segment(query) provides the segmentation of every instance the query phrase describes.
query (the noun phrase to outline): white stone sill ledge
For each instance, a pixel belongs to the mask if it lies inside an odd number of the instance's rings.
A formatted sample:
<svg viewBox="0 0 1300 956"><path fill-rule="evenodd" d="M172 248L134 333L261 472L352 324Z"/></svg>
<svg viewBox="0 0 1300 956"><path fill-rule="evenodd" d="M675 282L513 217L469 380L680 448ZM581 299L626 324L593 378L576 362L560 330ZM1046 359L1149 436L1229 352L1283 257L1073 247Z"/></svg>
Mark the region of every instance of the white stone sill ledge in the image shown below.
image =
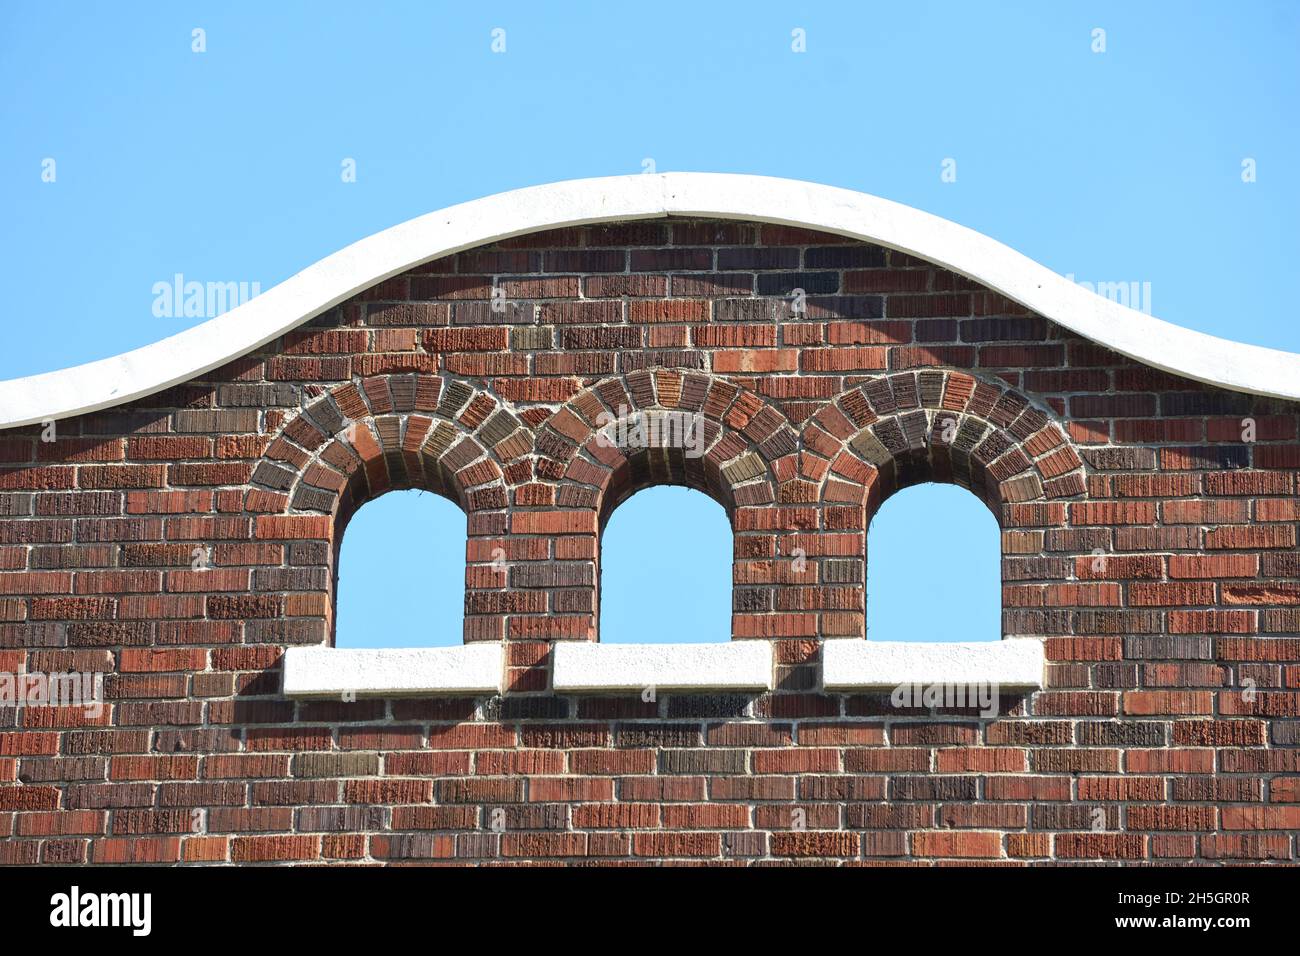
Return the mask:
<svg viewBox="0 0 1300 956"><path fill-rule="evenodd" d="M1039 690L1043 688L1045 661L1043 642L1037 638L1013 638L986 642L894 642L848 639L832 639L824 641L822 653L823 687L829 691L895 687L906 684L941 685L995 685L1011 689Z"/></svg>
<svg viewBox="0 0 1300 956"><path fill-rule="evenodd" d="M655 691L762 691L774 688L774 641L739 640L712 644L624 645L561 641L554 646L552 682L556 693L623 693ZM289 648L283 662L283 693L290 698L503 693L506 682L506 654L502 642L483 642L443 648L389 649ZM1028 691L1042 689L1045 663L1042 641L1036 638L1015 638L988 642L954 643L886 642L836 637L823 642L823 690L830 691L885 689L908 684L935 685L996 685L1000 688Z"/></svg>
<svg viewBox="0 0 1300 956"><path fill-rule="evenodd" d="M502 693L506 671L504 645L500 642L484 642L437 648L396 649L346 649L330 647L298 647L287 649L283 659L283 693L289 697L325 697L473 693Z"/></svg>

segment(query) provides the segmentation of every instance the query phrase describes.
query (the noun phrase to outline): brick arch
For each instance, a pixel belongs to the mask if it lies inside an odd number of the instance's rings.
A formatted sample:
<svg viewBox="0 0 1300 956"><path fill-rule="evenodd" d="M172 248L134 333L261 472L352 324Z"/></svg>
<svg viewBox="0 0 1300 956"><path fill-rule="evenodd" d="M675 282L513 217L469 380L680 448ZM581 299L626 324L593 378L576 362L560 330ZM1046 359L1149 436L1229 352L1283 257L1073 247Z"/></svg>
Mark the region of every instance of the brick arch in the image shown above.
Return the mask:
<svg viewBox="0 0 1300 956"><path fill-rule="evenodd" d="M353 515L363 504L392 490L423 489L448 498L466 513L469 542L467 559L481 549L476 541L506 531L507 468L524 464L534 442L531 429L491 393L459 379L419 374L395 374L369 377L333 387L285 425L253 469L250 500L273 503L267 510L285 515L282 536L325 543L319 554L306 550L304 561L325 565L329 573L325 582L305 573L302 578L324 597L311 605L322 613L332 634L339 554L344 532ZM467 595L465 627L467 640L476 633L470 625L474 604L492 600L484 595L502 582L485 580L472 599Z"/></svg>
<svg viewBox="0 0 1300 956"><path fill-rule="evenodd" d="M798 434L785 415L747 388L708 373L657 369L606 379L582 391L557 411L538 430L539 473L559 475L559 501L595 507L602 524L620 503L636 492L653 485L675 484L704 490L733 516L736 508L766 504L776 500L780 474L791 473L798 448ZM663 424L668 413L683 413L699 422L703 433L702 454L694 457L678 447L638 448L621 447L611 438L612 430L636 416Z"/></svg>
<svg viewBox="0 0 1300 956"><path fill-rule="evenodd" d="M1004 528L1011 520L1007 505L1075 497L1086 492L1085 465L1057 420L1023 395L999 381L950 370L935 369L878 376L841 393L813 416L802 435L807 450L823 462L820 492L822 501L862 500L870 518L888 496L905 487L927 481L950 482L969 489L987 505Z"/></svg>
<svg viewBox="0 0 1300 956"><path fill-rule="evenodd" d="M460 380L427 375L383 375L335 386L287 423L253 470L253 485L283 495L283 511L324 513L344 518L359 505L390 490L420 488L445 495L469 514L506 508L505 471L509 464L523 459L533 444L531 429L492 394Z"/></svg>

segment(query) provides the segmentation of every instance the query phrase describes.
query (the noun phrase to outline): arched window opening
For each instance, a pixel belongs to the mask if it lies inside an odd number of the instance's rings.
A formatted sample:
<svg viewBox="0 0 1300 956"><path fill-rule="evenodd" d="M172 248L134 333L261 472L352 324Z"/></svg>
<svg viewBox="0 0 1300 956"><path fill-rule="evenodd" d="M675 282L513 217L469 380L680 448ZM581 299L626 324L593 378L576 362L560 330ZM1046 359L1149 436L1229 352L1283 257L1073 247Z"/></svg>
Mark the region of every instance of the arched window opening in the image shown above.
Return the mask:
<svg viewBox="0 0 1300 956"><path fill-rule="evenodd" d="M600 640L604 643L706 643L729 641L731 633L732 530L725 510L704 493L683 487L657 486L639 492L616 507L603 530L600 559Z"/></svg>
<svg viewBox="0 0 1300 956"><path fill-rule="evenodd" d="M902 489L884 502L874 517L868 531L866 636L869 640L954 642L1001 640L1001 539L998 524L988 507L967 489L948 484L926 483Z"/></svg>
<svg viewBox="0 0 1300 956"><path fill-rule="evenodd" d="M417 490L393 491L363 505L352 516L344 531L338 565L335 646L347 648L385 648L451 646L462 644L465 597L465 572L467 525L465 514L447 498Z"/></svg>

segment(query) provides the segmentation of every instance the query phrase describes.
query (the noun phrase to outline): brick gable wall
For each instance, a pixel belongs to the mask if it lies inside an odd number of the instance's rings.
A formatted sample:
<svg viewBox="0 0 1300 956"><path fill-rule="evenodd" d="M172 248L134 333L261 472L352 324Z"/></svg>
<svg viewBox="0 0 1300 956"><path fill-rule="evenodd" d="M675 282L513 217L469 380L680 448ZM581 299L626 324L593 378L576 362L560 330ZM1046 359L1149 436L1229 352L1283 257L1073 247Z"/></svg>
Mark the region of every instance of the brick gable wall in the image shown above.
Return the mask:
<svg viewBox="0 0 1300 956"><path fill-rule="evenodd" d="M1297 548L1300 407L1168 376L1080 338L966 279L894 251L803 230L730 222L658 220L545 232L450 256L385 281L265 347L195 380L124 406L57 422L52 443L39 425L0 433L0 673L102 672L104 711L0 704L0 862L565 861L1295 860L1300 819L1300 567ZM998 716L894 708L887 694L820 693L819 640L862 635L865 527L893 491L932 479L967 486L996 513L1002 529L1004 633L1043 638L1050 666L1045 691L1003 698ZM765 695L558 696L549 692L549 641L596 639L600 527L617 504L640 488L668 482L699 487L727 508L735 536L733 638L780 638L778 689ZM330 641L337 548L351 513L379 493L422 487L457 501L469 520L465 639L509 641L510 688L502 697L290 701L280 694L278 662L285 647ZM608 448L597 425L633 412L700 416L706 450Z"/></svg>

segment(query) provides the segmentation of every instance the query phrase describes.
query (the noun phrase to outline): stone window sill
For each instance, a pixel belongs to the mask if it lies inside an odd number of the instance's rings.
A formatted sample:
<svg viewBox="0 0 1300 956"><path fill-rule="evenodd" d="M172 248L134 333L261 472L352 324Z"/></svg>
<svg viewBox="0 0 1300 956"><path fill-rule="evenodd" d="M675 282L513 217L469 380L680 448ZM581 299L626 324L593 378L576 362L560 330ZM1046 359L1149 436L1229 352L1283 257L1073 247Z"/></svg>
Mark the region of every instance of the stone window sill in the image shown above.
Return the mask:
<svg viewBox="0 0 1300 956"><path fill-rule="evenodd" d="M771 642L763 640L736 640L724 643L641 645L628 645L575 642L557 642L553 654L553 687L558 692L638 692L650 688L672 691L717 690L770 690L773 686L773 650Z"/></svg>
<svg viewBox="0 0 1300 956"><path fill-rule="evenodd" d="M884 689L909 684L938 685L997 685L1008 689L1037 690L1043 687L1045 660L1042 640L1035 638L1011 638L998 641L959 643L923 642L895 642L852 639L828 639L822 644L823 684L826 690Z"/></svg>
<svg viewBox="0 0 1300 956"><path fill-rule="evenodd" d="M556 693L611 693L655 691L762 691L774 688L774 642L763 640L738 640L725 643L642 645L558 642L553 649L552 687ZM283 660L284 695L294 698L394 695L503 694L506 673L504 645L496 641L449 647L406 649L289 648ZM828 692L894 688L903 685L994 685L1011 690L1042 689L1045 663L1042 641L1029 637L977 643L916 643L837 638L822 642L823 686Z"/></svg>
<svg viewBox="0 0 1300 956"><path fill-rule="evenodd" d="M351 649L327 647L297 647L286 650L283 662L283 691L287 697L326 697L429 694L498 694L503 691L506 668L503 643L484 642L445 647L401 649Z"/></svg>

